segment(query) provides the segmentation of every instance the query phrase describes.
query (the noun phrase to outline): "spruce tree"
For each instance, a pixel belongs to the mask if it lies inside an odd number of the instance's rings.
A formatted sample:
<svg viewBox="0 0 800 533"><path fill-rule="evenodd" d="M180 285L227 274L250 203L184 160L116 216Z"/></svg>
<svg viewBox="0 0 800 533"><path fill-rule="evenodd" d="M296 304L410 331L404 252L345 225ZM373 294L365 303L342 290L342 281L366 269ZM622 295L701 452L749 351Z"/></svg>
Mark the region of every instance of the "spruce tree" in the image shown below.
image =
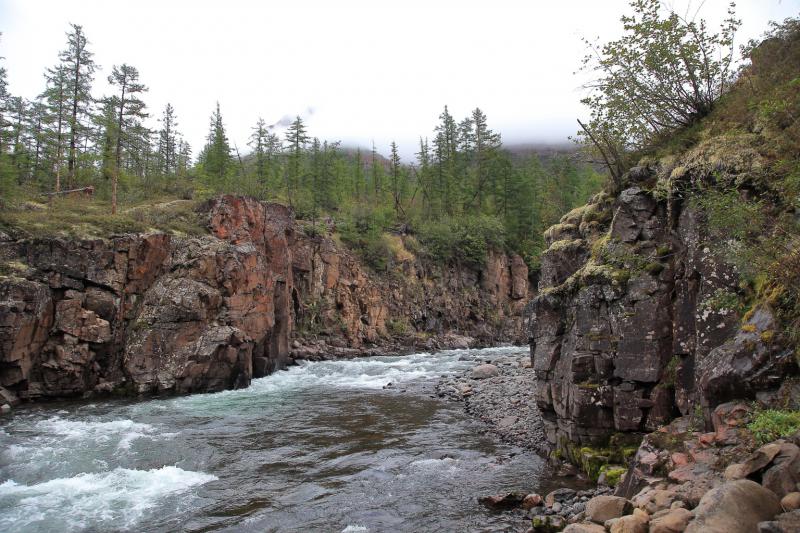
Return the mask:
<svg viewBox="0 0 800 533"><path fill-rule="evenodd" d="M218 101L215 110L212 114L210 121L210 129L207 138L207 143L199 157L199 161L205 174L209 178L216 189L220 190L225 187L227 178L233 163L230 145L225 130Z"/></svg>

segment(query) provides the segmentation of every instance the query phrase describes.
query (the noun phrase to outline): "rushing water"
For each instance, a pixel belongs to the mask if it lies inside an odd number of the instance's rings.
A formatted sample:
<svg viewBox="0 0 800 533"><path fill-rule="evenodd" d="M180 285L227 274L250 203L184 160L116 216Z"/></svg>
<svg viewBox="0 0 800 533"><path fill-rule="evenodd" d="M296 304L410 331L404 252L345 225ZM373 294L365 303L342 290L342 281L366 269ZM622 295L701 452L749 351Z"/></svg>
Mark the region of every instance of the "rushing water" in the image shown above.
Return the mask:
<svg viewBox="0 0 800 533"><path fill-rule="evenodd" d="M501 443L479 431L479 426L464 414L462 405L435 398L433 387L437 376L466 369L478 360L522 353L519 347L304 364L255 381L245 390L134 402L61 403L17 410L0 421L0 531L334 531L517 531L525 527L519 516L494 513L477 504L475 497L507 490L540 490L543 461L535 455Z"/></svg>

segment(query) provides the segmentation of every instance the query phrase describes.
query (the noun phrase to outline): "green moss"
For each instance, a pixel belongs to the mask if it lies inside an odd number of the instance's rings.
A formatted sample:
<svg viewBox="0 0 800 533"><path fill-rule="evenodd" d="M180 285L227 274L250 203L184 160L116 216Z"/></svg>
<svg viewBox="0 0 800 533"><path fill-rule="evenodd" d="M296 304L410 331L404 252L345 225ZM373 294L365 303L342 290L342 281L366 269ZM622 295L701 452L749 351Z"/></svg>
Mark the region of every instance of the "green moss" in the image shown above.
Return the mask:
<svg viewBox="0 0 800 533"><path fill-rule="evenodd" d="M740 297L734 292L719 287L714 293L710 295L701 302L699 306L699 310L709 310L718 312L727 310L737 312L742 312L742 303Z"/></svg>
<svg viewBox="0 0 800 533"><path fill-rule="evenodd" d="M544 237L546 240L553 241L559 240L562 235L571 233L577 231L577 226L574 224L563 224L559 223L552 226L547 229L544 233Z"/></svg>
<svg viewBox="0 0 800 533"><path fill-rule="evenodd" d="M680 355L673 355L664 370L661 382L664 386L669 387L674 387L676 382L677 374L677 369L680 362Z"/></svg>
<svg viewBox="0 0 800 533"><path fill-rule="evenodd" d="M584 241L580 239L564 239L553 242L547 251L555 251L572 250L581 247L584 243Z"/></svg>
<svg viewBox="0 0 800 533"><path fill-rule="evenodd" d="M627 469L621 466L605 465L600 470L601 474L605 473L605 478L607 485L611 487L615 487L620 481L622 476L626 473Z"/></svg>
<svg viewBox="0 0 800 533"><path fill-rule="evenodd" d="M654 276L660 274L664 269L664 265L658 262L652 262L647 264L644 268L645 271Z"/></svg>
<svg viewBox="0 0 800 533"><path fill-rule="evenodd" d="M781 438L791 436L800 429L800 411L790 410L779 410L770 409L757 412L747 427L752 432L754 437L759 444L763 444Z"/></svg>
<svg viewBox="0 0 800 533"><path fill-rule="evenodd" d="M572 224L578 226L582 220L584 212L587 208L587 205L583 205L575 208L568 212L568 213L561 217L560 223L565 224Z"/></svg>

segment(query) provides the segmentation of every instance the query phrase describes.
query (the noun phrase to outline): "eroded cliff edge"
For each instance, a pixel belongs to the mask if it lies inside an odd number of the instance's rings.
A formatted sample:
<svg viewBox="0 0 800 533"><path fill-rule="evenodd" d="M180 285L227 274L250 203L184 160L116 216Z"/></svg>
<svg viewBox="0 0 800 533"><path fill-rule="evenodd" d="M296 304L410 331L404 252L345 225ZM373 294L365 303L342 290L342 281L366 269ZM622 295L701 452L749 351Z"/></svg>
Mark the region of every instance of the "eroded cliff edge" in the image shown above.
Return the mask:
<svg viewBox="0 0 800 533"><path fill-rule="evenodd" d="M119 235L104 240L3 238L0 253L6 269L0 280L0 386L23 399L32 400L96 393L180 393L213 391L246 386L252 378L264 376L296 359L446 347L519 341L524 337L521 314L529 295L528 269L519 257L490 252L483 269L429 264L415 257L405 259L394 276L378 276L362 266L358 259L328 236L307 236L286 206L259 202L246 197L224 196L210 200L200 208L210 234L202 237L180 237L164 233Z"/></svg>

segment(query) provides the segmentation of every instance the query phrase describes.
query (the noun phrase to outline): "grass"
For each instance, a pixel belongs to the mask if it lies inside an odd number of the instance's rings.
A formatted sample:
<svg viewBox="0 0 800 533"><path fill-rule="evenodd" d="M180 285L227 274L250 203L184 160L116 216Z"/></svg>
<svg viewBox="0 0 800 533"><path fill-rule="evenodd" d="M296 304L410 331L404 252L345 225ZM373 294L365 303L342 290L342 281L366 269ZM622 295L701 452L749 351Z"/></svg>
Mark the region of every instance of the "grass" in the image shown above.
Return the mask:
<svg viewBox="0 0 800 533"><path fill-rule="evenodd" d="M179 235L200 235L206 233L196 212L197 201L171 198L159 199L120 207L116 215L111 215L110 202L97 199L59 198L49 201L38 199L34 200L21 200L5 205L0 212L0 230L18 238L72 237L77 238L107 238L113 235L128 233L164 232Z"/></svg>
<svg viewBox="0 0 800 533"><path fill-rule="evenodd" d="M800 411L767 409L757 412L752 420L747 427L752 432L755 439L759 444L764 444L780 438L791 436L800 429Z"/></svg>

